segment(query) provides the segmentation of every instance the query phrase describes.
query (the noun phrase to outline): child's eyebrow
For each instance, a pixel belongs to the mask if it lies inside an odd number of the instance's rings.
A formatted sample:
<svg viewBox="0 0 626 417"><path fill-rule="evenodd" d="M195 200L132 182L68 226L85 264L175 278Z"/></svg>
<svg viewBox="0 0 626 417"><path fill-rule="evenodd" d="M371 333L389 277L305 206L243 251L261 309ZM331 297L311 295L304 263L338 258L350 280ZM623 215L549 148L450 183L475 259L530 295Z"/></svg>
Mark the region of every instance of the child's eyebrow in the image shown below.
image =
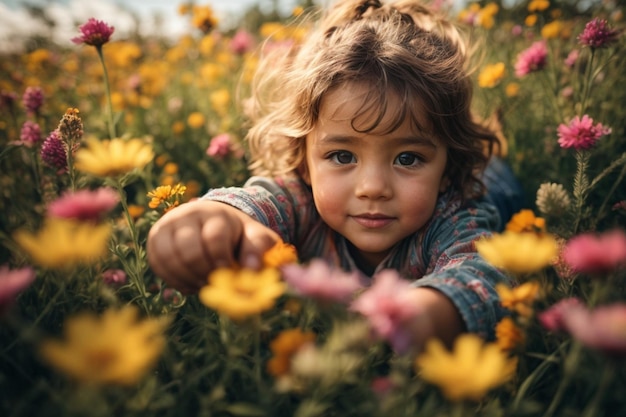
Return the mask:
<svg viewBox="0 0 626 417"><path fill-rule="evenodd" d="M438 143L430 138L423 136L411 136L409 137L403 137L390 139L395 145L416 146L426 146L434 148L438 148ZM359 137L340 135L326 135L318 139L319 143L325 145L334 144L332 145L349 144L359 141Z"/></svg>

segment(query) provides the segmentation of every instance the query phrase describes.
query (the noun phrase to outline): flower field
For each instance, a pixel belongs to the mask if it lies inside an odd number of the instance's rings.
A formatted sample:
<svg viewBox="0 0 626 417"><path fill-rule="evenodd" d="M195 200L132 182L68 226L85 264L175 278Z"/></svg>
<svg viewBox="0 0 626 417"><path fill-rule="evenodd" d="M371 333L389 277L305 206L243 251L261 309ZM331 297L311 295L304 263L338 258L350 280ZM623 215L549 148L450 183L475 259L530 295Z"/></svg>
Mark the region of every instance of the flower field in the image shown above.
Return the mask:
<svg viewBox="0 0 626 417"><path fill-rule="evenodd" d="M315 6L299 7L290 15L248 13L237 27L222 28L210 5L180 5L179 12L189 18L188 34L175 40L134 36L118 39L114 21L88 20L77 25L72 47L59 45L33 38L22 53L4 53L0 65L0 416L33 416L373 416L626 416L626 125L626 64L623 1L564 2L533 0L507 5L472 1L462 11L447 11L475 41L475 114L496 131L505 144L502 151L524 188L527 208L515 214L502 232L475 245L484 259L515 276L519 285L497 287L502 303L511 313L497 325L495 341L462 334L450 349L434 339L421 350L408 343L409 322L419 317L419 308L411 303L411 286L391 270L378 274L367 287L359 275L331 269L322 261L299 265L294 247L281 243L265 254L263 270L217 269L197 295L186 295L164 285L148 266L145 247L148 230L160 216L212 188L242 184L248 176L245 136L251 110L246 105L261 52L299 44L315 21Z"/></svg>

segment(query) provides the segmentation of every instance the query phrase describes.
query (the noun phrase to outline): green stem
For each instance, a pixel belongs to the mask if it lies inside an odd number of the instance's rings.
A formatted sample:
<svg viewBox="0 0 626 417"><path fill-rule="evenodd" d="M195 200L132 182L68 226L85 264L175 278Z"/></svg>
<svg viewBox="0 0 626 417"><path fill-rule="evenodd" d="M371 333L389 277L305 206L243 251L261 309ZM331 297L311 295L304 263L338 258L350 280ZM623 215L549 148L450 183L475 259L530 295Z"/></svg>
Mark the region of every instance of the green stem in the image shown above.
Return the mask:
<svg viewBox="0 0 626 417"><path fill-rule="evenodd" d="M551 417L554 413L561 402L567 388L568 388L574 373L577 368L582 347L580 343L574 340L572 348L565 359L564 368L564 373L556 392L547 410L542 417Z"/></svg>
<svg viewBox="0 0 626 417"><path fill-rule="evenodd" d="M603 397L606 390L613 378L614 372L614 368L613 364L607 363L604 367L599 385L597 390L591 400L585 408L583 412L582 417L593 417L597 415L598 407Z"/></svg>
<svg viewBox="0 0 626 417"><path fill-rule="evenodd" d="M580 114L586 114L587 101L589 97L592 83L593 77L591 76L592 72L593 63L595 55L595 49L591 47L591 55L586 67L583 82L583 93L581 99L581 105Z"/></svg>
<svg viewBox="0 0 626 417"><path fill-rule="evenodd" d="M104 82L107 101L108 125L110 139L116 138L115 125L113 117L113 109L111 95L108 73L105 63L102 46L97 46L96 48L102 65L103 71L103 76Z"/></svg>
<svg viewBox="0 0 626 417"><path fill-rule="evenodd" d="M574 180L574 187L573 194L575 198L575 216L573 224L572 235L576 234L578 231L586 198L589 190L589 181L586 172L589 159L589 154L584 151L577 151L576 156L577 168Z"/></svg>

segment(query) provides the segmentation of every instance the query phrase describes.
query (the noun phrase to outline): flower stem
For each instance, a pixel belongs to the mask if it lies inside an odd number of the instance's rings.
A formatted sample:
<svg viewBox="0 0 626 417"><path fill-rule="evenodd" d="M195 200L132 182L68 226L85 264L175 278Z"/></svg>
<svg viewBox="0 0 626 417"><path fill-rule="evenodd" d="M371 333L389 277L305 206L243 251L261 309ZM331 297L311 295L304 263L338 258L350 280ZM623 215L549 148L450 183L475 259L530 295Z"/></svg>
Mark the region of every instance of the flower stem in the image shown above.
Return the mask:
<svg viewBox="0 0 626 417"><path fill-rule="evenodd" d="M575 216L573 224L572 234L576 234L579 228L583 212L583 208L589 189L589 181L586 172L590 155L584 151L577 151L576 155L577 167L574 182L574 188L573 193L575 200Z"/></svg>
<svg viewBox="0 0 626 417"><path fill-rule="evenodd" d="M105 63L102 46L101 45L96 47L97 52L101 62L103 70L103 75L105 90L107 101L108 125L110 139L116 138L115 125L113 117L113 109L111 95L108 73Z"/></svg>
<svg viewBox="0 0 626 417"><path fill-rule="evenodd" d="M549 407L542 417L551 417L554 413L559 405L571 381L572 377L578 366L579 359L582 348L581 344L574 340L572 348L567 356L566 355L564 366L564 374L549 406Z"/></svg>
<svg viewBox="0 0 626 417"><path fill-rule="evenodd" d="M590 92L590 88L592 83L593 77L591 76L592 72L593 63L595 55L595 51L594 48L591 48L591 55L589 61L586 66L585 71L583 82L583 93L581 99L581 103L580 114L586 114L586 107Z"/></svg>

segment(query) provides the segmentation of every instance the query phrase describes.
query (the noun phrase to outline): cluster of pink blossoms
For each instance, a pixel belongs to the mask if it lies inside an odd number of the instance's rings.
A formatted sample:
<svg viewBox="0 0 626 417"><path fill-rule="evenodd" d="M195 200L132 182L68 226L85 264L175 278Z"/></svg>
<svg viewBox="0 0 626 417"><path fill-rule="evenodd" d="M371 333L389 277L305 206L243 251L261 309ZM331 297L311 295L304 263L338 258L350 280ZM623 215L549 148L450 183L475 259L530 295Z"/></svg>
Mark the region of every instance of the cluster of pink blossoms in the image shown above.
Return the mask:
<svg viewBox="0 0 626 417"><path fill-rule="evenodd" d="M548 52L546 42L542 40L533 43L530 47L520 53L517 58L515 65L515 75L518 77L522 77L530 73L542 70L546 65Z"/></svg>
<svg viewBox="0 0 626 417"><path fill-rule="evenodd" d="M608 26L608 21L596 18L587 23L582 33L578 37L579 42L582 44L596 49L601 48L605 48L617 41L617 37L621 33L617 30L613 29Z"/></svg>
<svg viewBox="0 0 626 417"><path fill-rule="evenodd" d="M84 44L99 47L108 42L114 31L114 27L109 25L102 21L97 20L94 18L90 18L87 22L79 27L82 36L72 38L71 41L76 44Z"/></svg>
<svg viewBox="0 0 626 417"><path fill-rule="evenodd" d="M600 123L594 124L594 120L587 115L585 115L581 118L577 116L572 119L568 125L563 124L559 125L557 129L559 145L563 148L573 148L577 150L584 150L592 148L602 136L607 135L611 133L611 129L604 126Z"/></svg>

